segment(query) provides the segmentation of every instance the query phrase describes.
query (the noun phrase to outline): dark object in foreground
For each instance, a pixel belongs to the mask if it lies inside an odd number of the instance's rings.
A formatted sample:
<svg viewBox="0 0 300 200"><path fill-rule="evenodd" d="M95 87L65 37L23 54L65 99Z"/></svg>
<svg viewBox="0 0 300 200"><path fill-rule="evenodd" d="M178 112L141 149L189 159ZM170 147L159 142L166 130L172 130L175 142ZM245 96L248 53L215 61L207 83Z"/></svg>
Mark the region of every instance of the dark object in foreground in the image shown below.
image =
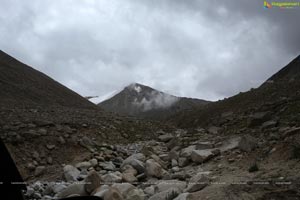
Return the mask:
<svg viewBox="0 0 300 200"><path fill-rule="evenodd" d="M6 197L6 199L17 200L24 200L23 192L21 191L25 191L27 190L26 185L23 180L17 168L6 147L0 138L0 159L1 163L0 168L0 192L1 196L0 199L2 199ZM65 198L65 200L102 200L102 198L94 196L83 196L81 197L75 197Z"/></svg>

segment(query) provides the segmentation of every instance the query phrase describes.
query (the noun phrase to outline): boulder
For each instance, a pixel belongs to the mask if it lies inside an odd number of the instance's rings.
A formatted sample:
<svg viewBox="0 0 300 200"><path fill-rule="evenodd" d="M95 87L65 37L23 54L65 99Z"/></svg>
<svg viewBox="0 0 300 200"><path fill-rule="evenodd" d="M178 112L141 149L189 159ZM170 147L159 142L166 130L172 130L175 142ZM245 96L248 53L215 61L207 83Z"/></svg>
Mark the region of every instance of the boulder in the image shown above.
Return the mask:
<svg viewBox="0 0 300 200"><path fill-rule="evenodd" d="M148 200L169 200L169 199L171 200L175 198L179 195L180 191L179 192L178 188L170 188L170 189L157 193L149 198Z"/></svg>
<svg viewBox="0 0 300 200"><path fill-rule="evenodd" d="M180 146L181 143L179 138L177 137L172 138L167 144L167 148L169 149L172 149L177 146Z"/></svg>
<svg viewBox="0 0 300 200"><path fill-rule="evenodd" d="M47 144L46 147L48 150L52 150L55 149L56 146L52 144Z"/></svg>
<svg viewBox="0 0 300 200"><path fill-rule="evenodd" d="M118 191L123 195L121 196L126 197L130 191L136 188L136 187L129 183L116 183L112 185L112 187L118 189Z"/></svg>
<svg viewBox="0 0 300 200"><path fill-rule="evenodd" d="M150 159L146 161L146 174L148 177L152 177L161 178L165 172L161 166L154 160L152 159Z"/></svg>
<svg viewBox="0 0 300 200"><path fill-rule="evenodd" d="M127 165L123 166L121 170L122 170L123 174L125 173L129 173L134 175L135 177L138 173L137 170L130 165Z"/></svg>
<svg viewBox="0 0 300 200"><path fill-rule="evenodd" d="M75 195L84 196L89 195L86 192L85 187L85 183L83 182L79 183L75 182L77 183L74 183L70 185L66 188L60 192L56 195L59 198L64 198L72 196L70 195Z"/></svg>
<svg viewBox="0 0 300 200"><path fill-rule="evenodd" d="M212 151L213 150L193 150L191 156L192 161L196 163L203 163L209 160L215 156Z"/></svg>
<svg viewBox="0 0 300 200"><path fill-rule="evenodd" d="M92 167L94 167L98 165L98 163L97 159L94 158L89 161Z"/></svg>
<svg viewBox="0 0 300 200"><path fill-rule="evenodd" d="M238 144L238 148L243 151L249 152L256 148L257 146L257 139L249 135L245 135L241 137L241 139Z"/></svg>
<svg viewBox="0 0 300 200"><path fill-rule="evenodd" d="M43 174L45 172L46 168L45 166L39 166L37 167L36 168L34 174L35 176L39 176Z"/></svg>
<svg viewBox="0 0 300 200"><path fill-rule="evenodd" d="M150 186L145 188L144 191L145 193L151 196L155 194L155 189L153 185Z"/></svg>
<svg viewBox="0 0 300 200"><path fill-rule="evenodd" d="M179 167L184 167L188 165L190 161L189 160L189 159L184 157L180 157L178 160L178 163Z"/></svg>
<svg viewBox="0 0 300 200"><path fill-rule="evenodd" d="M221 128L220 127L212 126L210 127L209 127L207 131L211 134L218 134L220 132Z"/></svg>
<svg viewBox="0 0 300 200"><path fill-rule="evenodd" d="M194 150L196 150L196 145L192 145L190 146L185 148L181 150L180 156L182 157L189 158Z"/></svg>
<svg viewBox="0 0 300 200"><path fill-rule="evenodd" d="M90 162L86 161L78 163L74 166L77 168L82 170L87 169L88 169L93 166L92 165Z"/></svg>
<svg viewBox="0 0 300 200"><path fill-rule="evenodd" d="M124 182L133 183L138 181L138 180L133 173L124 173L123 171L122 175L122 179Z"/></svg>
<svg viewBox="0 0 300 200"><path fill-rule="evenodd" d="M154 160L160 165L164 168L166 168L167 164L167 163L160 159L160 157L154 154L153 154L149 157L152 158Z"/></svg>
<svg viewBox="0 0 300 200"><path fill-rule="evenodd" d="M138 155L140 154L133 154L133 155L125 159L122 164L121 167L122 168L126 165L130 165L135 169L137 170L139 174L144 173L145 171L145 164L140 160L144 160L145 157L141 155L143 155L144 154Z"/></svg>
<svg viewBox="0 0 300 200"><path fill-rule="evenodd" d="M172 159L171 162L171 166L173 167L177 167L178 165L178 161L174 159Z"/></svg>
<svg viewBox="0 0 300 200"><path fill-rule="evenodd" d="M267 129L272 128L277 126L278 122L279 121L275 121L271 120L269 121L267 121L262 124L261 128L263 129Z"/></svg>
<svg viewBox="0 0 300 200"><path fill-rule="evenodd" d="M102 198L103 199L105 194L109 189L110 187L107 185L101 185L101 186L94 190L92 194L90 195L95 196Z"/></svg>
<svg viewBox="0 0 300 200"><path fill-rule="evenodd" d="M88 194L91 194L96 188L100 187L101 183L101 178L97 172L93 171L91 171L87 176L84 181L85 183L85 189Z"/></svg>
<svg viewBox="0 0 300 200"><path fill-rule="evenodd" d="M207 186L209 184L210 180L207 175L206 175L202 173L198 173L197 175L193 176L190 180L186 189L185 192L195 192L201 190Z"/></svg>
<svg viewBox="0 0 300 200"><path fill-rule="evenodd" d="M51 187L51 191L52 190L54 194L56 194L62 191L68 187L64 184L62 183L55 183L57 184L53 184Z"/></svg>
<svg viewBox="0 0 300 200"><path fill-rule="evenodd" d="M95 145L93 141L89 138L85 136L83 137L82 138L79 143L80 145L88 149L88 150L92 150L93 146Z"/></svg>
<svg viewBox="0 0 300 200"><path fill-rule="evenodd" d="M76 167L70 165L66 165L63 169L64 173L63 176L66 181L77 181L78 176L79 178L80 172L77 168L74 168Z"/></svg>
<svg viewBox="0 0 300 200"><path fill-rule="evenodd" d="M160 192L168 190L171 188L176 188L181 192L186 188L187 184L187 183L183 181L173 180L164 180L160 182L154 186L155 190L155 192Z"/></svg>
<svg viewBox="0 0 300 200"><path fill-rule="evenodd" d="M159 141L163 142L167 142L171 140L174 136L170 134L163 134L165 135L160 135L158 138Z"/></svg>
<svg viewBox="0 0 300 200"><path fill-rule="evenodd" d="M257 113L253 113L255 114L251 115L247 122L248 127L252 128L255 127L259 126L270 119L271 115L270 116L270 112L259 112Z"/></svg>
<svg viewBox="0 0 300 200"><path fill-rule="evenodd" d="M129 191L125 199L128 200L144 200L146 195L144 194L143 190L136 188L134 189Z"/></svg>
<svg viewBox="0 0 300 200"><path fill-rule="evenodd" d="M109 162L105 162L99 163L99 165L102 169L110 171L115 171L116 170L116 166L110 161Z"/></svg>
<svg viewBox="0 0 300 200"><path fill-rule="evenodd" d="M168 154L169 160L175 159L176 161L179 157L179 153L177 151L173 150L171 150Z"/></svg>
<svg viewBox="0 0 300 200"><path fill-rule="evenodd" d="M107 174L102 176L101 178L104 183L107 184L119 183L122 182L122 175L121 173L117 171L117 172Z"/></svg>
<svg viewBox="0 0 300 200"><path fill-rule="evenodd" d="M123 196L122 195L118 189L111 187L111 189L110 187L106 193L105 191L104 198L102 199L107 200L124 200Z"/></svg>

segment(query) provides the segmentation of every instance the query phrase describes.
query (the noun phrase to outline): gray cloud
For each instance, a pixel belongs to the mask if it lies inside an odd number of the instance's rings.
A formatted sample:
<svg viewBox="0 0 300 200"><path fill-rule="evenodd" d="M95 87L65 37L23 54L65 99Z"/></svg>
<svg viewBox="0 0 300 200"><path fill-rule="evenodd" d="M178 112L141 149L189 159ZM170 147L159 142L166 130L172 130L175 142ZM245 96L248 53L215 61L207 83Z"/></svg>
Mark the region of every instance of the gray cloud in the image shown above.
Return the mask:
<svg viewBox="0 0 300 200"><path fill-rule="evenodd" d="M174 95L194 97L215 100L233 95L239 92L258 86L265 80L299 54L300 46L300 29L298 23L300 16L300 8L281 10L274 8L267 10L263 10L263 1L257 0L252 1L244 0L237 2L233 0L224 1L176 0L128 0L120 1L114 0L108 1L86 0L81 1L73 0L60 1L56 0L33 1L9 0L2 0L0 10L0 43L1 49L50 76L84 96L97 95L102 99L109 96L130 83L137 82L156 88Z"/></svg>

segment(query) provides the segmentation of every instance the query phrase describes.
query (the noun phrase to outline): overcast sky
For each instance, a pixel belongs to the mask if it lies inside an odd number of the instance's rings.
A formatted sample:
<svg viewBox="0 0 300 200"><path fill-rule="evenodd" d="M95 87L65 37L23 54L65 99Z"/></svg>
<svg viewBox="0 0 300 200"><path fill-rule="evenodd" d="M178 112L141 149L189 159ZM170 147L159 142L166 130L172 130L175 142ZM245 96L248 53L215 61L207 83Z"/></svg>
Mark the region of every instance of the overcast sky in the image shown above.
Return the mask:
<svg viewBox="0 0 300 200"><path fill-rule="evenodd" d="M300 54L300 8L288 9L271 8L267 10L263 9L263 0L211 0L207 1L201 0L25 0L0 0L0 48L4 51L38 70L43 72L73 90L84 96L91 95L98 95L102 98L108 97L132 82L136 82L144 84L174 95L200 98L210 100L215 100L224 98L260 85L265 80Z"/></svg>

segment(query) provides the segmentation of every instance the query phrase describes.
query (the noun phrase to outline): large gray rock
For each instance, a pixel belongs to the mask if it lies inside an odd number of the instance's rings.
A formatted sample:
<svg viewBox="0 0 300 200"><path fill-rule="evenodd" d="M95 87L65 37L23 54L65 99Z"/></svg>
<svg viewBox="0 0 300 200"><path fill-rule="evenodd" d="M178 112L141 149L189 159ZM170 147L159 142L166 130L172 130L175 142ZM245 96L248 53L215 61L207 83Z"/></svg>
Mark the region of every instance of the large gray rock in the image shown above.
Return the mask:
<svg viewBox="0 0 300 200"><path fill-rule="evenodd" d="M93 166L92 165L90 162L86 161L78 163L74 166L77 168L83 170L88 169Z"/></svg>
<svg viewBox="0 0 300 200"><path fill-rule="evenodd" d="M204 188L209 184L210 180L207 175L202 173L198 173L197 175L193 176L190 180L186 189L185 192L195 192L200 190Z"/></svg>
<svg viewBox="0 0 300 200"><path fill-rule="evenodd" d="M98 163L97 159L94 158L89 161L92 167L94 167L98 165Z"/></svg>
<svg viewBox="0 0 300 200"><path fill-rule="evenodd" d="M179 157L179 152L174 150L171 150L168 154L169 160L168 158L169 161L173 159L177 160Z"/></svg>
<svg viewBox="0 0 300 200"><path fill-rule="evenodd" d="M145 193L151 196L155 194L155 189L153 185L150 186L145 188L144 191Z"/></svg>
<svg viewBox="0 0 300 200"><path fill-rule="evenodd" d="M154 160L160 165L164 168L166 168L167 164L167 163L160 159L160 157L154 154L153 154L149 157L152 158Z"/></svg>
<svg viewBox="0 0 300 200"><path fill-rule="evenodd" d="M122 195L124 199L129 200L144 200L145 196L144 192L141 190L137 188L131 184L127 183L115 183L117 184L113 184L112 187L118 189L118 190Z"/></svg>
<svg viewBox="0 0 300 200"><path fill-rule="evenodd" d="M196 150L196 145L192 145L190 146L185 148L181 150L180 156L182 157L189 158L194 150Z"/></svg>
<svg viewBox="0 0 300 200"><path fill-rule="evenodd" d="M184 157L180 157L178 160L178 163L179 167L184 167L188 165L190 161L188 158Z"/></svg>
<svg viewBox="0 0 300 200"><path fill-rule="evenodd" d="M52 184L54 185L50 186L52 191L53 191L54 194L56 194L62 191L66 188L68 187L64 184L62 183L55 183L57 184Z"/></svg>
<svg viewBox="0 0 300 200"><path fill-rule="evenodd" d="M122 169L123 173L122 174L123 181L131 183L134 182L138 181L136 177L136 176L138 173L136 169L135 169L130 165L125 165Z"/></svg>
<svg viewBox="0 0 300 200"><path fill-rule="evenodd" d="M180 146L181 144L181 140L177 137L172 138L167 144L166 143L167 148L171 150L172 149L177 146Z"/></svg>
<svg viewBox="0 0 300 200"><path fill-rule="evenodd" d="M39 176L43 174L45 172L46 168L45 166L39 166L37 167L36 168L34 174L35 176Z"/></svg>
<svg viewBox="0 0 300 200"><path fill-rule="evenodd" d="M161 135L158 137L159 141L163 142L167 142L171 140L174 136L170 134L163 134L165 135Z"/></svg>
<svg viewBox="0 0 300 200"><path fill-rule="evenodd" d="M80 172L78 169L71 165L66 165L63 169L64 173L63 171L63 176L65 179L65 180L70 182L71 181L77 181L78 176L79 178Z"/></svg>
<svg viewBox="0 0 300 200"><path fill-rule="evenodd" d="M203 163L209 160L215 156L215 153L214 155L213 150L193 150L191 156L192 161L196 163Z"/></svg>
<svg viewBox="0 0 300 200"><path fill-rule="evenodd" d="M136 188L136 187L129 183L116 183L111 186L113 187L119 190L119 192L123 195L121 196L126 197L130 191Z"/></svg>
<svg viewBox="0 0 300 200"><path fill-rule="evenodd" d="M150 159L146 161L146 175L149 177L153 177L160 178L164 175L165 171L155 160L151 159Z"/></svg>
<svg viewBox="0 0 300 200"><path fill-rule="evenodd" d="M233 137L231 138L230 138L222 142L222 145L219 147L218 147L222 153L223 152L228 151L238 148L239 143L241 139L241 137Z"/></svg>
<svg viewBox="0 0 300 200"><path fill-rule="evenodd" d="M228 151L235 149L237 149L237 148L243 151L249 152L256 148L258 143L257 139L247 134L243 136L234 137L224 141L223 144L217 149L220 149L221 152Z"/></svg>
<svg viewBox="0 0 300 200"><path fill-rule="evenodd" d="M136 188L134 189L129 191L125 199L126 200L144 200L146 195L144 194L143 190Z"/></svg>
<svg viewBox="0 0 300 200"><path fill-rule="evenodd" d="M115 171L116 170L116 166L110 161L108 162L99 163L99 166L103 168L102 169L110 171Z"/></svg>
<svg viewBox="0 0 300 200"><path fill-rule="evenodd" d="M263 129L267 129L272 128L277 126L278 122L279 121L269 120L271 121L267 121L262 124L261 128Z"/></svg>
<svg viewBox="0 0 300 200"><path fill-rule="evenodd" d="M131 173L122 173L122 179L124 182L133 183L138 181L138 179Z"/></svg>
<svg viewBox="0 0 300 200"><path fill-rule="evenodd" d="M101 178L97 172L93 171L91 171L85 179L84 181L85 183L85 189L88 194L91 194L96 188L100 187L101 183Z"/></svg>
<svg viewBox="0 0 300 200"><path fill-rule="evenodd" d="M239 149L244 151L249 152L256 148L257 146L257 139L249 135L244 135L243 137L242 135L240 142L239 140L238 147Z"/></svg>
<svg viewBox="0 0 300 200"><path fill-rule="evenodd" d="M270 112L257 112L259 113L255 113L249 117L247 123L248 127L255 127L259 126L263 123L267 121L271 118Z"/></svg>
<svg viewBox="0 0 300 200"><path fill-rule="evenodd" d="M122 195L118 189L112 187L104 194L104 198L102 199L107 200L124 200L124 199Z"/></svg>
<svg viewBox="0 0 300 200"><path fill-rule="evenodd" d="M207 131L211 134L218 134L220 132L221 128L220 127L212 126L213 127L209 127Z"/></svg>
<svg viewBox="0 0 300 200"><path fill-rule="evenodd" d="M108 191L110 187L107 185L101 185L101 186L94 190L94 192L90 195L99 197L103 199L106 192Z"/></svg>
<svg viewBox="0 0 300 200"><path fill-rule="evenodd" d="M160 182L154 186L156 192L160 192L165 191L171 188L176 188L181 192L186 188L187 184L187 183L183 181L173 180L164 180Z"/></svg>
<svg viewBox="0 0 300 200"><path fill-rule="evenodd" d="M142 155L144 154L133 154L133 155L125 159L122 164L121 167L122 168L126 165L130 165L137 170L139 174L144 173L145 171L145 163L144 165L143 160L146 158Z"/></svg>
<svg viewBox="0 0 300 200"><path fill-rule="evenodd" d="M92 152L94 151L93 147L95 146L95 143L89 138L85 136L80 140L79 144L84 147L91 151Z"/></svg>
<svg viewBox="0 0 300 200"><path fill-rule="evenodd" d="M167 200L176 198L180 193L181 192L177 189L179 188L170 188L170 189L157 193L149 198L148 200Z"/></svg>
<svg viewBox="0 0 300 200"><path fill-rule="evenodd" d="M102 176L101 179L105 184L109 184L118 183L122 182L122 175L121 173L117 171L117 172L107 174Z"/></svg>
<svg viewBox="0 0 300 200"><path fill-rule="evenodd" d="M85 183L83 182L79 183L74 183L70 185L66 188L60 192L56 195L59 198L64 198L72 196L70 195L75 195L84 196L89 195L86 192L85 187Z"/></svg>

